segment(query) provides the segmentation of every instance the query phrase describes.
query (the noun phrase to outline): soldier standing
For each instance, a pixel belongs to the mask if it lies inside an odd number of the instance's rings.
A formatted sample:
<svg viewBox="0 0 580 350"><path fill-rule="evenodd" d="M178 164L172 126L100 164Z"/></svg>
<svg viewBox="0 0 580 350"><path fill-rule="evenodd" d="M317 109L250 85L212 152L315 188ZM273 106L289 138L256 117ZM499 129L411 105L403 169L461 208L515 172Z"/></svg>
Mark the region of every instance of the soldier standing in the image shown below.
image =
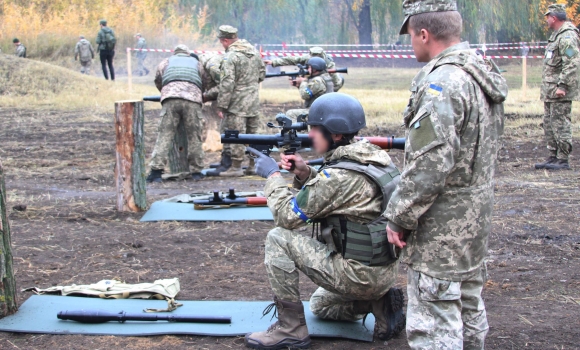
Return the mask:
<svg viewBox="0 0 580 350"><path fill-rule="evenodd" d="M319 97L323 95L334 91L334 87L332 79L327 72L327 66L325 61L319 57L311 57L307 63L309 75L308 78L302 77L297 77L295 80L291 81L291 85L298 88L301 97L304 101L304 109L293 109L286 112L287 116L293 119L297 119L298 116L308 116L309 109L313 102Z"/></svg>
<svg viewBox="0 0 580 350"><path fill-rule="evenodd" d="M149 74L149 70L144 66L144 62L147 56L147 50L146 52L147 46L146 41L139 32L135 36L135 37L137 41L137 49L141 50L136 52L136 56L138 60L138 75L141 76L147 75Z"/></svg>
<svg viewBox="0 0 580 350"><path fill-rule="evenodd" d="M371 312L375 318L374 337L386 341L403 330L405 319L403 311L404 297L401 289L393 288L398 274L398 261L392 245L388 244L385 230L387 222L381 215L399 179L399 172L386 152L364 140L357 142L353 138L366 124L364 110L356 98L340 93L329 93L316 100L310 110L309 135L316 153L324 156L325 163L320 170L307 166L300 155L281 155L283 169L289 170L294 164L294 189L300 190L297 195L288 188L287 182L281 175L276 161L254 149L247 149L257 157L256 172L267 180L264 190L277 227L268 232L265 245L265 265L274 295L274 303L268 310L276 306L279 320L265 331L247 334L245 340L246 346L257 349L305 348L311 344L299 290L299 270L319 286L310 299L310 309L317 317L338 321L358 321ZM307 237L295 230L311 223L322 230L313 238Z"/></svg>
<svg viewBox="0 0 580 350"><path fill-rule="evenodd" d="M269 60L264 61L266 65L270 65L273 67L288 65L296 65L300 64L304 65L307 64L308 60L313 57L319 57L325 60L326 64L327 70L335 69L336 65L332 58L325 53L323 48L319 47L313 47L309 49L309 54L304 55L295 57L291 56L276 58ZM330 75L332 79L334 89L334 93L335 92L339 91L342 87L344 83L344 79L340 73L331 73Z"/></svg>
<svg viewBox="0 0 580 350"><path fill-rule="evenodd" d="M579 30L571 23L566 20L565 4L553 4L548 7L545 17L549 27L554 32L549 39L544 58L543 74L541 90L541 98L544 102L544 109L543 128L550 156L543 162L534 164L536 169L542 169L559 170L570 169L569 162L569 156L572 150L572 128L571 119L572 101L580 100L580 93L578 79L580 60L580 47Z"/></svg>
<svg viewBox="0 0 580 350"><path fill-rule="evenodd" d="M259 97L259 83L265 79L265 66L261 59L260 53L246 40L238 39L236 28L228 25L221 25L219 29L218 39L226 51L221 64L221 73L217 100L218 112L224 123L225 129L236 130L250 134L256 133L258 129ZM223 149L222 158L231 155L232 165L227 171L219 173L220 176L233 177L243 176L242 164L244 157L245 150L243 145L231 145ZM253 157L245 174L252 175L254 170Z"/></svg>
<svg viewBox="0 0 580 350"><path fill-rule="evenodd" d="M81 66L81 71L80 69L81 74L85 74L90 75L90 70L92 62L92 59L94 59L94 50L91 43L81 34L77 43L75 47L75 61L79 59Z"/></svg>
<svg viewBox="0 0 580 350"><path fill-rule="evenodd" d="M160 90L162 107L158 135L150 163L150 172L147 178L147 182L161 182L163 172L168 156L170 148L173 143L178 124L183 119L188 141L188 158L191 174L190 178L197 181L203 178L201 171L204 166L203 160L204 154L202 147L203 118L201 112L202 98L202 89L205 72L197 59L191 56L188 48L184 45L178 45L174 50L173 56L162 61L158 66L155 78L156 87Z"/></svg>
<svg viewBox="0 0 580 350"><path fill-rule="evenodd" d="M488 327L485 309L481 294L486 277L485 263L492 216L496 159L504 122L503 103L507 96L507 84L494 65L472 52L468 42L460 42L462 19L455 0L404 0L403 5L405 19L400 34L410 34L413 48L418 61L427 63L416 76L411 85L411 97L402 121L406 127L405 164L400 181L383 215L389 220L387 231L391 243L403 249L401 261L408 265L407 339L411 349L483 349Z"/></svg>
<svg viewBox="0 0 580 350"><path fill-rule="evenodd" d="M26 58L26 47L22 44L18 38L14 38L13 41L13 43L15 47L15 55L18 57Z"/></svg>
<svg viewBox="0 0 580 350"><path fill-rule="evenodd" d="M100 25L101 29L98 33L96 41L98 48L103 73L105 78L108 80L109 78L107 71L107 65L110 73L111 80L115 81L115 76L113 64L113 59L115 54L116 38L113 30L107 26L107 21L103 19L100 21Z"/></svg>

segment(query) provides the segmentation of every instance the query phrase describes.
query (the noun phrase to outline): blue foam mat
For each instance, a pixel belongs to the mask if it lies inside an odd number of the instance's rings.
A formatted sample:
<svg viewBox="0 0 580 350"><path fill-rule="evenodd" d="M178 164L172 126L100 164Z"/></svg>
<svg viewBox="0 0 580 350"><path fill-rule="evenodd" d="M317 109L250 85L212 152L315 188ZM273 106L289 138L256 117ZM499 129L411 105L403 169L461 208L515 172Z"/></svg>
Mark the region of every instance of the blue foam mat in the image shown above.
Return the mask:
<svg viewBox="0 0 580 350"><path fill-rule="evenodd" d="M195 210L192 203L184 203L162 202L158 201L153 203L150 208L143 216L140 221L142 222L159 221L242 221L246 220L261 221L273 221L272 213L268 207L235 207L224 209L213 209Z"/></svg>
<svg viewBox="0 0 580 350"><path fill-rule="evenodd" d="M144 336L174 334L216 336L239 336L250 332L266 330L272 322L270 316L262 317L262 311L271 302L252 301L178 301L184 305L171 313L176 315L221 316L229 316L233 319L231 324L176 323L163 321L150 322L128 321L124 323L112 322L97 324L85 324L72 321L59 320L56 316L59 311L90 310L101 310L112 312L140 313L145 308L165 308L168 304L162 300L112 299L43 295L33 295L21 305L16 314L0 319L0 331L26 333L105 335L130 336ZM371 313L367 316L366 329L361 322L341 322L320 320L309 311L309 302L304 302L307 324L311 336L341 338L365 341L373 341L374 319Z"/></svg>

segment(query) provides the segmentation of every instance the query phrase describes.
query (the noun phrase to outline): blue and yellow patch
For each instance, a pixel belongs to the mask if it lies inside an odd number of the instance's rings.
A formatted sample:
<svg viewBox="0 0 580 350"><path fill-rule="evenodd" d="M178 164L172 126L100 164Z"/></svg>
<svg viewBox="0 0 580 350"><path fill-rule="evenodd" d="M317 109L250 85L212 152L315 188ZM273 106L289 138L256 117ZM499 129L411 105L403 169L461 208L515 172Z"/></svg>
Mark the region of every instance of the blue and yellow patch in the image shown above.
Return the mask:
<svg viewBox="0 0 580 350"><path fill-rule="evenodd" d="M325 170L321 170L323 171L319 172L319 175L323 178L327 178L327 179L331 177L331 175Z"/></svg>
<svg viewBox="0 0 580 350"><path fill-rule="evenodd" d="M443 89L443 88L439 86L434 84L430 84L428 91L431 94L437 96L439 96Z"/></svg>

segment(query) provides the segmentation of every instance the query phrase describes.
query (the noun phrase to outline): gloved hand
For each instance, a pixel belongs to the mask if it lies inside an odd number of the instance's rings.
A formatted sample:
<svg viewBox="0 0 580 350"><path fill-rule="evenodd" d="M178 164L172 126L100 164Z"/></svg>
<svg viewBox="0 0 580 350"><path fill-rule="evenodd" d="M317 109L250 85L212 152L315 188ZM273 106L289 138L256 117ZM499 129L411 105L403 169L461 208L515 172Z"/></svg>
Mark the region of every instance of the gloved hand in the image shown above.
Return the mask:
<svg viewBox="0 0 580 350"><path fill-rule="evenodd" d="M280 171L278 164L274 159L270 157L251 147L246 147L247 151L256 156L255 163L255 170L258 175L262 177L267 179L273 174Z"/></svg>

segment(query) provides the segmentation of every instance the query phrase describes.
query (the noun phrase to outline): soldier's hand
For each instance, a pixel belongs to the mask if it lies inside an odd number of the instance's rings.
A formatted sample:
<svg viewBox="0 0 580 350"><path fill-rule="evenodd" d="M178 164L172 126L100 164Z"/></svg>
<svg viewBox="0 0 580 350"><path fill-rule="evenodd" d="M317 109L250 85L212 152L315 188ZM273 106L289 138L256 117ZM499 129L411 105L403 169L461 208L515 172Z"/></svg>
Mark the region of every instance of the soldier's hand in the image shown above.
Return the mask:
<svg viewBox="0 0 580 350"><path fill-rule="evenodd" d="M404 240L404 232L397 232L393 230L388 226L387 225L387 230L386 228L388 238L388 242L401 249L406 246L406 242Z"/></svg>
<svg viewBox="0 0 580 350"><path fill-rule="evenodd" d="M297 77L295 80L297 88L298 87L299 87L302 82L306 80L306 78L304 77Z"/></svg>
<svg viewBox="0 0 580 350"><path fill-rule="evenodd" d="M290 155L286 155L283 153L280 154L281 161L280 164L283 170L290 170L293 164L295 168L292 172L300 179L304 179L309 176L310 172L309 168L304 161L302 157L298 154Z"/></svg>
<svg viewBox="0 0 580 350"><path fill-rule="evenodd" d="M267 65L272 65L272 60L263 60L264 64Z"/></svg>
<svg viewBox="0 0 580 350"><path fill-rule="evenodd" d="M251 147L247 147L246 150L255 156L255 170L258 175L266 179L272 176L280 176L279 168L278 164L274 159Z"/></svg>
<svg viewBox="0 0 580 350"><path fill-rule="evenodd" d="M561 98L566 96L566 91L562 89L558 88L555 93L555 94L557 98Z"/></svg>
<svg viewBox="0 0 580 350"><path fill-rule="evenodd" d="M218 116L222 119L224 119L224 116L222 111L218 111Z"/></svg>

